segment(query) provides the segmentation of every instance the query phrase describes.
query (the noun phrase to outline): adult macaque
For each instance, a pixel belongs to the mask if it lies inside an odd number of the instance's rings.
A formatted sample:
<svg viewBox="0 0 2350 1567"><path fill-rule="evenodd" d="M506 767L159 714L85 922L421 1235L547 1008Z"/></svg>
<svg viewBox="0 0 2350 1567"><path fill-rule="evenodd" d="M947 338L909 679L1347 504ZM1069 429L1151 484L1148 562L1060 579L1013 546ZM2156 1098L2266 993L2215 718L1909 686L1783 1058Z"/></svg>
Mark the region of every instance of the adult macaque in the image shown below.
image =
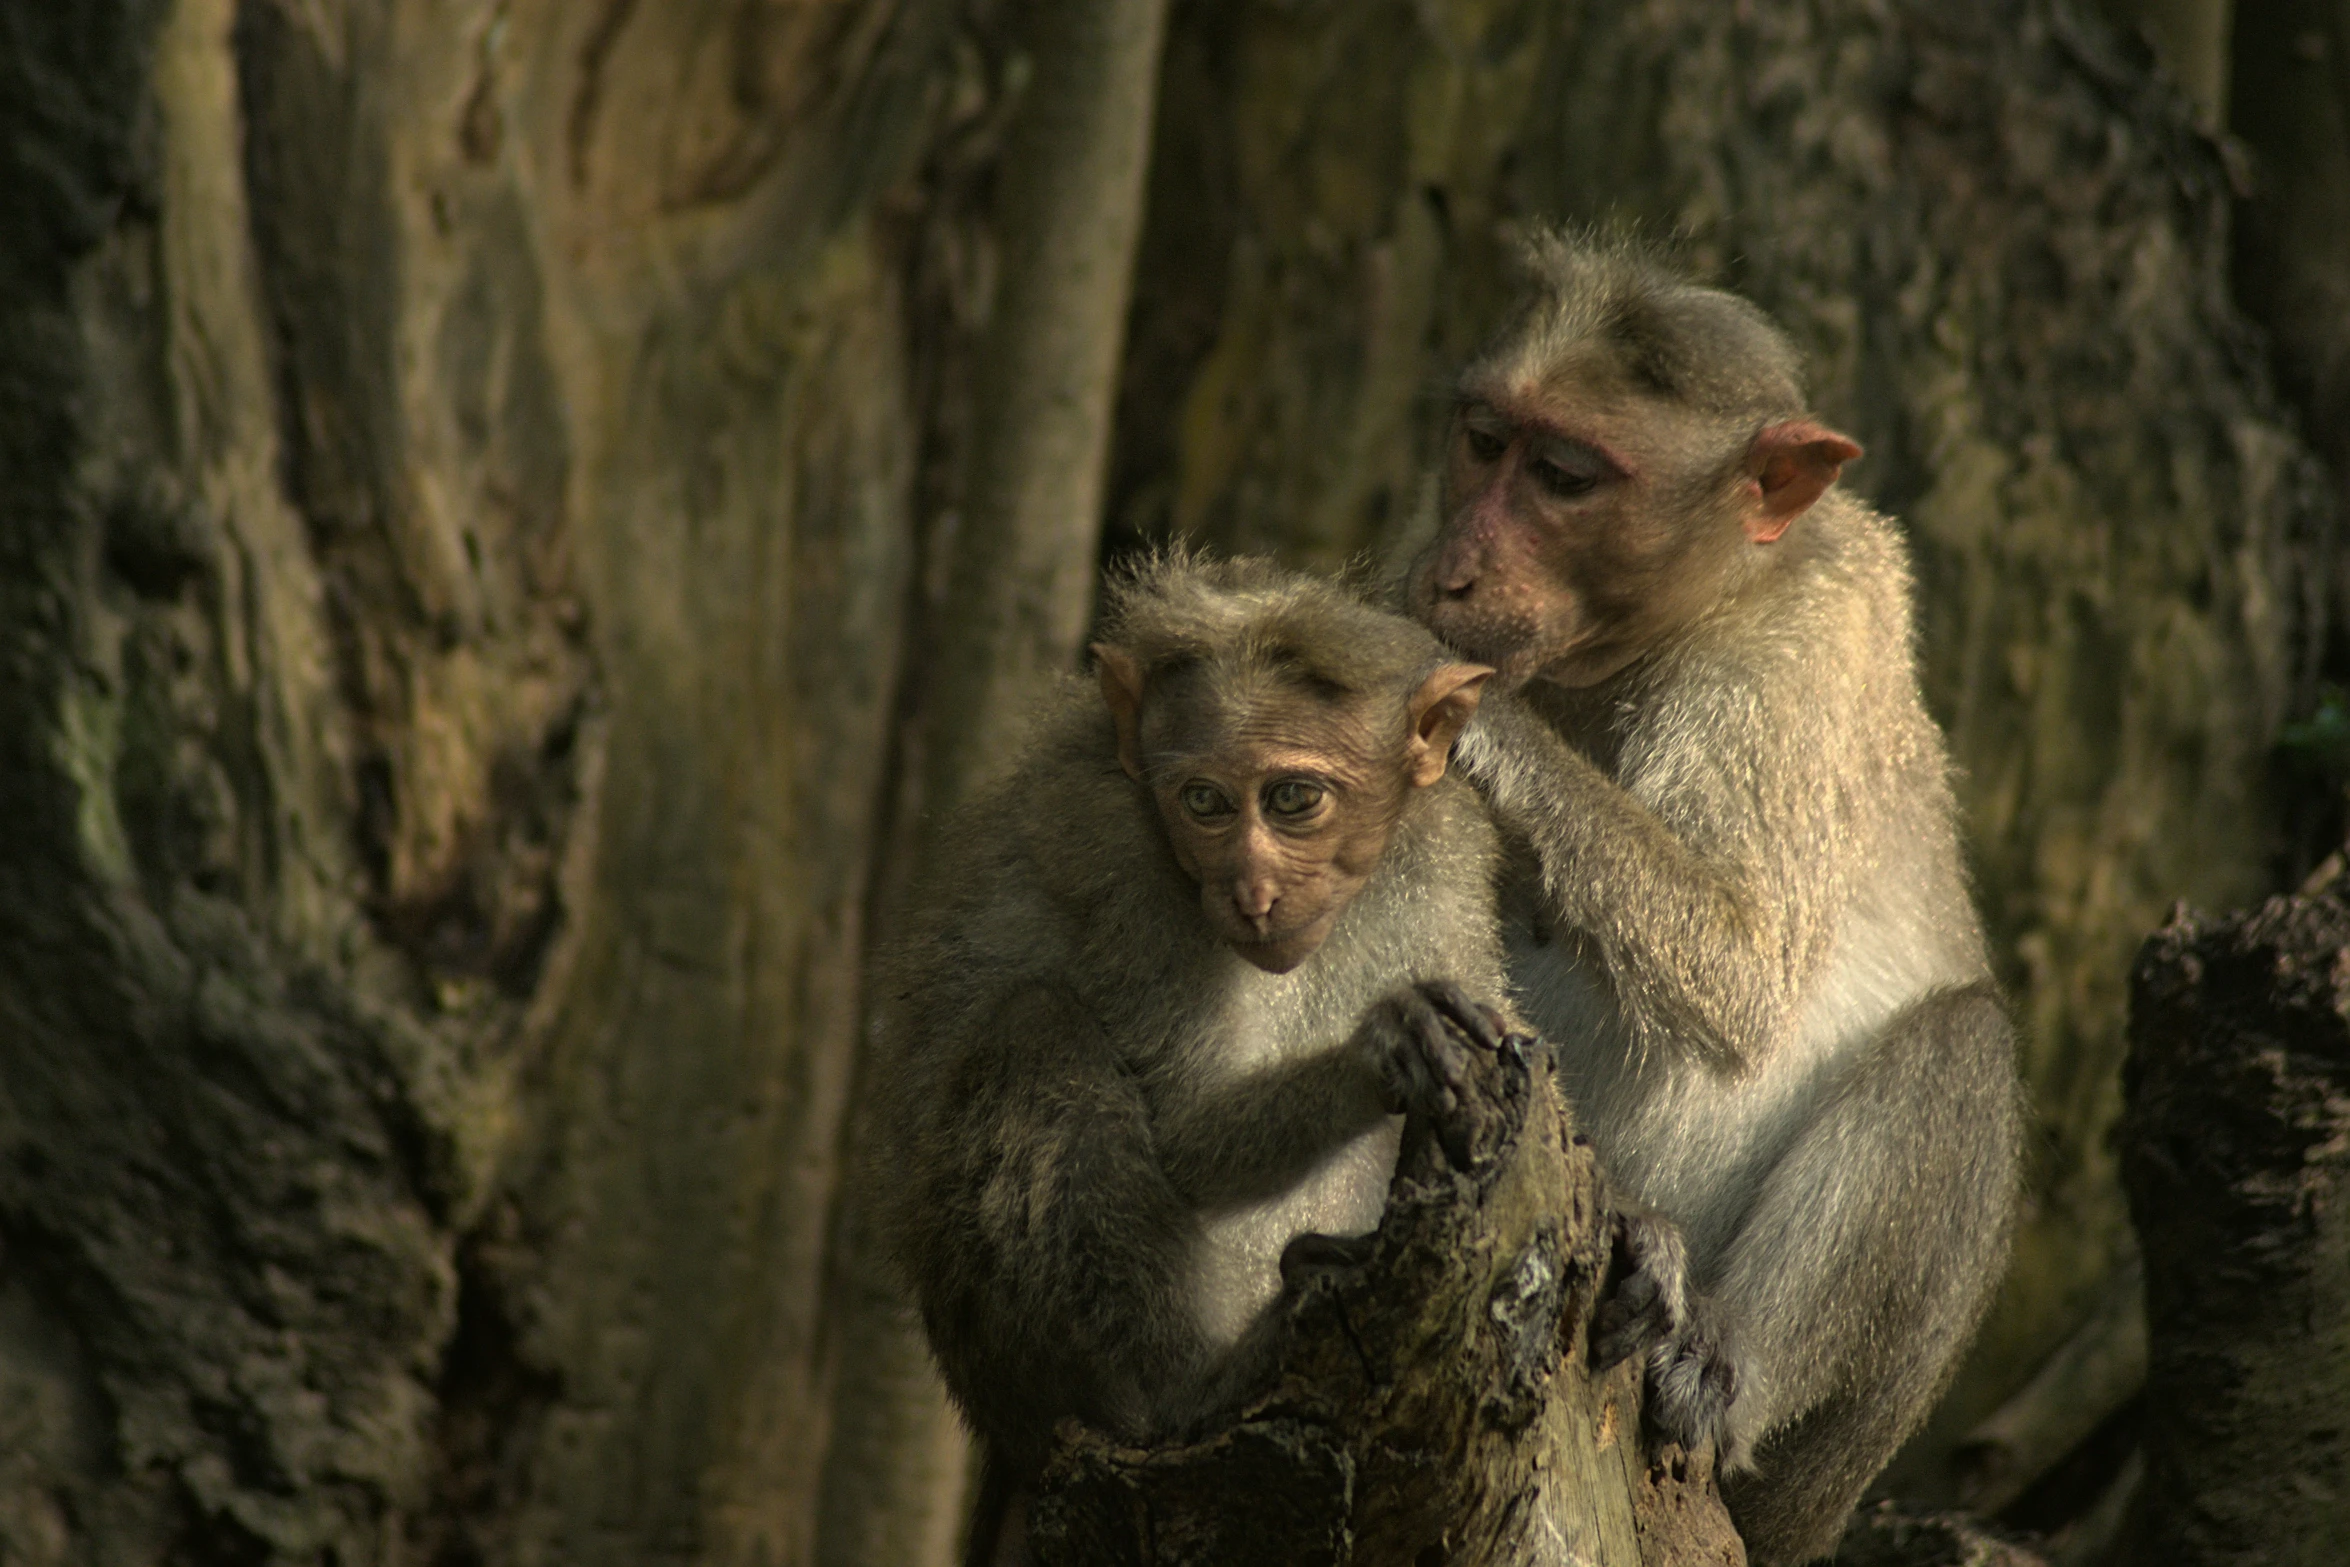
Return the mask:
<svg viewBox="0 0 2350 1567"><path fill-rule="evenodd" d="M1136 1442L1177 1434L1235 1406L1269 1377L1283 1264L1329 1259L1329 1241L1376 1228L1395 1162L1401 1108L1422 1109L1450 1150L1461 1132L1459 1029L1478 1045L1498 1042L1505 975L1492 894L1498 842L1475 792L1447 774L1447 758L1491 671L1453 659L1425 629L1261 560L1207 564L1173 556L1115 588L1099 658L1099 693L1064 687L1020 763L945 835L957 847L891 964L877 1134L885 1217L949 1387L987 1448L975 1558L997 1550L995 1517L1036 1474L1058 1419L1073 1415Z"/></svg>
<svg viewBox="0 0 2350 1567"><path fill-rule="evenodd" d="M1456 756L1503 826L1510 974L1529 1019L1558 1048L1562 1083L1612 1175L1652 1212L1629 1228L1635 1267L1594 1327L1601 1361L1647 1351L1652 1417L1674 1439L1716 1444L1731 1508L1758 1567L1805 1561L1832 1549L1854 1501L1943 1387L2004 1269L2022 1136L2012 1043L1962 866L1944 743L1917 690L1906 552L1890 521L1831 486L1860 447L1808 415L1796 352L1761 312L1734 296L1687 282L1631 246L1541 236L1527 251L1534 289L1509 325L1462 376L1440 493L1440 531L1406 579L1409 609L1458 651L1498 670L1491 698Z"/></svg>

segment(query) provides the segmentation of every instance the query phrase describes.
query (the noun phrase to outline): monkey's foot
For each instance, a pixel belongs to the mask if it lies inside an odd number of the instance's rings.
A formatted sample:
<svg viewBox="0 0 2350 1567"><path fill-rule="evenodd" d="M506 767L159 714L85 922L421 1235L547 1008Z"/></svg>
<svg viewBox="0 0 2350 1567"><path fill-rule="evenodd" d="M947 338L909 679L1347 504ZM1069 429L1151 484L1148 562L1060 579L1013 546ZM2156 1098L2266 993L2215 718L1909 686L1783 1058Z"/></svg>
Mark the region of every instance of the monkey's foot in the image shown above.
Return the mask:
<svg viewBox="0 0 2350 1567"><path fill-rule="evenodd" d="M1661 1433L1688 1449L1711 1443L1721 1472L1727 1473L1746 1466L1746 1445L1734 1429L1730 1414L1738 1392L1737 1368L1719 1337L1698 1315L1671 1339L1649 1351L1647 1416Z"/></svg>
<svg viewBox="0 0 2350 1567"><path fill-rule="evenodd" d="M1593 1369L1603 1371L1666 1342L1681 1331L1688 1321L1686 1247L1679 1228L1663 1216L1639 1210L1619 1210L1615 1218L1615 1247L1609 1286L1594 1314L1589 1339Z"/></svg>

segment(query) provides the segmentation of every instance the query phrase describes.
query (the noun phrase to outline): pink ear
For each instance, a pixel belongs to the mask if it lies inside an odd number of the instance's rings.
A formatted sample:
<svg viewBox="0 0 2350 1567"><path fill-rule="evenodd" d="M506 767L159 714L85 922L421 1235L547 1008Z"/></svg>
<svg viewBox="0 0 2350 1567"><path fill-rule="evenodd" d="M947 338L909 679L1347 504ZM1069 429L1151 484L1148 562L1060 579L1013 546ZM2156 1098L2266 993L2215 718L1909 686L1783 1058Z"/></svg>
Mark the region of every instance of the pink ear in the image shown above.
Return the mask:
<svg viewBox="0 0 2350 1567"><path fill-rule="evenodd" d="M1847 436L1809 420L1795 420L1766 426L1752 439L1747 460L1748 484L1753 487L1744 526L1747 536L1755 543L1772 543L1836 481L1842 465L1862 456L1862 448Z"/></svg>

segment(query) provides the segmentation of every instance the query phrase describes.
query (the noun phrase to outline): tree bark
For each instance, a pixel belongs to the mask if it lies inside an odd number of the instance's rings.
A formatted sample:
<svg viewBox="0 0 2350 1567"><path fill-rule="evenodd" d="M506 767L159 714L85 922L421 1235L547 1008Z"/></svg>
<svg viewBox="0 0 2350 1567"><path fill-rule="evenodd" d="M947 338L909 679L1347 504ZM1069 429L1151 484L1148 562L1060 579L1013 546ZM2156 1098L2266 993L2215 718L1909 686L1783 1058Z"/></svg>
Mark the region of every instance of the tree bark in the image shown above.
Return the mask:
<svg viewBox="0 0 2350 1567"><path fill-rule="evenodd" d="M923 410L907 344L925 335L909 285L929 146L956 129L956 7L147 0L68 6L1 3L0 452L10 516L0 540L0 790L14 823L0 857L0 1558L23 1562L800 1561L810 1550L834 1359L823 1272L860 1005L857 978L917 541L912 516Z"/></svg>
<svg viewBox="0 0 2350 1567"><path fill-rule="evenodd" d="M2234 255L2234 285L2247 310L2266 331L2280 389L2295 403L2310 441L2331 467L2332 490L2342 511L2350 512L2350 0L2323 0L2311 6L2246 5L2237 16L2230 129L2251 155L2244 196L2238 203ZM2342 839L2341 783L2350 770L2350 741L2328 734L2318 760L2337 798L2313 845L2318 854ZM2350 643L2339 631L2348 618L2338 612L2326 674L2337 683L2350 676ZM2350 581L2337 571L2329 585L2338 605L2350 606Z"/></svg>
<svg viewBox="0 0 2350 1567"><path fill-rule="evenodd" d="M1041 1567L1408 1567L1437 1560L1542 1567L1741 1567L1746 1557L1713 1486L1710 1459L1669 1448L1653 1457L1641 1431L1641 1366L1636 1358L1603 1377L1587 1373L1586 1330L1614 1257L1615 1222L1591 1148L1574 1136L1544 1059L1510 1051L1477 1057L1469 1167L1456 1170L1422 1120L1408 1122L1388 1206L1367 1262L1312 1277L1283 1297L1290 1332L1278 1385L1230 1428L1188 1446L1134 1451L1068 1426L1030 1513L1030 1538Z"/></svg>
<svg viewBox="0 0 2350 1567"><path fill-rule="evenodd" d="M2145 1479L2133 1524L2135 1556L2195 1567L2310 1567L2338 1561L2350 1530L2350 1449L2341 1422L2350 1401L2350 902L2340 878L2314 896L2272 899L2255 911L2210 921L2181 909L2147 944L2134 974L2122 1168L2145 1250L2150 1355Z"/></svg>
<svg viewBox="0 0 2350 1567"><path fill-rule="evenodd" d="M2150 46L2157 61L2193 105L2200 124L2215 132L2229 122L2232 32L2237 10L2235 0L2103 0L2103 8L2116 27L2137 34Z"/></svg>

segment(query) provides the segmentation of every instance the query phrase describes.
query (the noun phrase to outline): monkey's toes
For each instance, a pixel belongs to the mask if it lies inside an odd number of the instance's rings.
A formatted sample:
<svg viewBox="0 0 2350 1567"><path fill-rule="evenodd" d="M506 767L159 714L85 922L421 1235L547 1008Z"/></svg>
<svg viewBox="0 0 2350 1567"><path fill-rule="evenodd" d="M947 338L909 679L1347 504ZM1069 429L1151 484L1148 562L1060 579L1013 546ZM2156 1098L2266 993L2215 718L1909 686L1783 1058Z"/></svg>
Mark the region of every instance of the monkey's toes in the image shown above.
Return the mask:
<svg viewBox="0 0 2350 1567"><path fill-rule="evenodd" d="M1711 1442L1726 1465L1735 1458L1727 1443L1730 1410L1739 1390L1737 1368L1721 1345L1703 1329L1692 1329L1650 1351L1648 1416L1659 1431L1688 1449Z"/></svg>
<svg viewBox="0 0 2350 1567"><path fill-rule="evenodd" d="M1604 1372L1632 1357L1645 1352L1668 1337L1674 1327L1668 1294L1654 1275L1638 1271L1624 1278L1593 1314L1589 1335L1591 1365L1596 1372Z"/></svg>

